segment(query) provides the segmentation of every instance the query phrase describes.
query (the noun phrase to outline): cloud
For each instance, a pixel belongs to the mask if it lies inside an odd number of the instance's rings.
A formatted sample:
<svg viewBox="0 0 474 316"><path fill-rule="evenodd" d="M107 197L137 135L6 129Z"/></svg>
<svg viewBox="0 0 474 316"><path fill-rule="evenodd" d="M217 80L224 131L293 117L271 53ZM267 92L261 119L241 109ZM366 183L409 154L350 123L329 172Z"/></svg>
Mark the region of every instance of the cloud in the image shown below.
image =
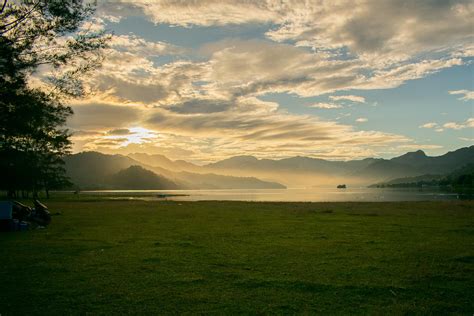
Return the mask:
<svg viewBox="0 0 474 316"><path fill-rule="evenodd" d="M463 122L449 122L444 124L443 127L446 129L451 129L458 130L468 128L474 128L474 118L470 118Z"/></svg>
<svg viewBox="0 0 474 316"><path fill-rule="evenodd" d="M124 15L128 11L131 15L142 14L157 24L164 23L189 27L193 25L206 26L214 26L256 23L271 23L273 26L266 34L269 39L281 42L293 42L297 45L309 46L318 51L333 55L341 54L341 50L345 49L365 60L380 63L404 60L423 51L460 50L459 46L469 46L472 42L472 22L474 8L469 0L436 1L432 0L411 1L369 0L358 2L355 8L352 0L328 1L307 1L291 0L283 2L278 0L252 1L244 0L211 0L193 1L171 0L144 0L135 2L125 1L104 1L102 5L109 15Z"/></svg>
<svg viewBox="0 0 474 316"><path fill-rule="evenodd" d="M312 108L329 109L335 109L342 108L342 106L338 104L330 103L315 103L308 106Z"/></svg>
<svg viewBox="0 0 474 316"><path fill-rule="evenodd" d="M91 104L84 103L86 104L76 104L72 106L74 113L68 120L67 125L72 128L82 130L106 130L112 128L125 127L130 125L139 120L142 111L138 108L133 106L121 106L101 103Z"/></svg>
<svg viewBox="0 0 474 316"><path fill-rule="evenodd" d="M214 83L207 86L232 95L261 95L267 93L291 93L304 97L316 96L337 91L356 89L379 89L394 88L399 86L407 81L422 78L446 68L463 64L463 60L459 58L437 58L413 61L408 61L381 65L370 65L359 59L345 59L341 60L325 58L323 54L310 52L306 49L285 44L254 40L244 41L234 41L222 41L210 46L206 50L215 49L209 60L209 67L205 68L208 73L203 78ZM358 102L365 101L361 96L344 96L346 100ZM344 97L332 96L340 99Z"/></svg>
<svg viewBox="0 0 474 316"><path fill-rule="evenodd" d="M136 143L131 143L124 145L123 144L118 146L112 143L107 145L95 143L88 144L88 150L99 150L102 152L112 154L120 154L127 155L132 153L162 154L173 160L182 160L200 162L199 158L204 158L194 151L186 148L193 146L189 145L185 148L179 148L176 144L176 138L167 134L167 138L159 143L152 142Z"/></svg>
<svg viewBox="0 0 474 316"><path fill-rule="evenodd" d="M105 136L105 133L97 131L91 130L73 130L72 133L73 133L72 137L76 139L78 139L86 137L94 137Z"/></svg>
<svg viewBox="0 0 474 316"><path fill-rule="evenodd" d="M342 60L326 59L323 54L312 53L305 49L289 45L255 40L234 40L224 41L207 46L205 50L211 53L208 67L201 68L207 72L202 74L202 80L211 82L202 89L212 89L231 96L254 95L261 95L267 93L293 93L299 96L306 97L314 96L341 90L358 89L375 89L396 87L409 80L417 79L436 72L442 69L464 63L458 58L425 60L413 63L400 63L381 68L375 68L367 76L367 65L359 60ZM336 98L359 102L366 101L362 97L349 95Z"/></svg>
<svg viewBox="0 0 474 316"><path fill-rule="evenodd" d="M305 45L310 45L316 50L329 51L333 50L337 52L342 48L347 48L351 52L370 62L380 63L404 60L422 51L433 51L441 49L449 49L450 45L469 45L473 36L471 23L474 9L469 1L410 1L368 0L357 3L356 9L351 1L324 1L320 3L296 5L292 3L288 3L287 13L283 15L285 19L285 23L267 33L269 37L277 41L285 41L292 40Z"/></svg>
<svg viewBox="0 0 474 316"><path fill-rule="evenodd" d="M172 112L184 114L200 114L210 113L223 112L229 109L233 106L233 102L228 100L206 99L194 99L175 104L163 107L167 109Z"/></svg>
<svg viewBox="0 0 474 316"><path fill-rule="evenodd" d="M389 63L370 63L360 58L337 58L319 51L312 52L305 48L295 46L290 43L281 43L259 40L226 40L206 45L200 49L208 59L200 62L179 59L186 50L163 42L150 42L134 35L122 35L113 37L110 49L101 71L89 81L90 90L110 93L123 102L141 103L146 105L175 107L176 111L198 107L203 105L202 99L211 100L220 100L221 107L239 97L253 97L270 93L292 93L302 97L309 97L337 91L355 89L375 89L396 87L407 81L423 77L445 68L464 63L461 58L436 58L416 61L406 60ZM185 10L196 7L196 3L181 4L173 1L164 3L158 1L159 6L170 10L174 7ZM354 95L330 96L333 101L344 100L361 103L366 101L363 97ZM177 60L161 65L155 64L151 57L172 54ZM206 6L198 6L198 10L206 10ZM225 7L233 6L233 2L227 2ZM273 10L262 4L261 9ZM147 2L147 6L154 7L153 2ZM141 7L141 3L136 3L135 8ZM193 24L189 20L182 25ZM253 6L252 2L248 2L248 6ZM172 17L179 19L180 15Z"/></svg>
<svg viewBox="0 0 474 316"><path fill-rule="evenodd" d="M97 94L108 94L123 103L140 103L144 105L157 104L167 104L175 102L182 102L182 99L188 97L196 97L205 92L194 86L193 82L201 80L206 74L206 65L202 64L183 61L175 62L157 67L149 58L151 56L125 51L121 52L112 49L101 67L101 71L96 73L87 83L90 90Z"/></svg>
<svg viewBox="0 0 474 316"><path fill-rule="evenodd" d="M253 111L243 109L249 105L239 105L223 112L199 113L177 113L160 107L147 109L147 113L141 121L131 124L143 126L154 134L138 139L132 145L129 135L112 135L104 134L91 137L88 141L84 140L76 149L99 150L105 152L149 152L164 153L164 150L177 153L181 148L193 152L184 156L174 156L178 159L182 159L205 162L245 153L262 157L286 157L298 155L311 155L320 157L348 159L341 151L335 149L342 146L351 158L372 156L382 149L386 150L395 144L406 144L412 142L409 138L399 135L374 131L355 131L351 126L317 119L311 116L290 114L276 110L270 110L269 105L260 110L258 103ZM250 102L247 100L240 100L239 102ZM115 136L119 141L110 138Z"/></svg>
<svg viewBox="0 0 474 316"><path fill-rule="evenodd" d="M120 147L123 143L127 141L127 138L113 138L115 139L99 140L94 142L94 145L97 146L117 147Z"/></svg>
<svg viewBox="0 0 474 316"><path fill-rule="evenodd" d="M349 126L327 121L323 121L307 115L295 115L279 111L267 104L261 104L254 102L257 100L238 99L234 107L224 112L215 112L193 115L174 112L161 108L155 108L150 114L146 122L147 129L159 129L166 133L197 137L223 139L229 142L245 143L250 142L264 144L270 148L270 144L291 144L303 146L313 146L343 143L347 145L352 144L370 146L384 145L388 143L410 141L406 138L398 135L376 132L356 132Z"/></svg>
<svg viewBox="0 0 474 316"><path fill-rule="evenodd" d="M444 128L449 129L453 129L457 130L465 128L466 127L462 124L459 124L455 122L448 122L443 125Z"/></svg>
<svg viewBox="0 0 474 316"><path fill-rule="evenodd" d="M461 95L463 96L458 99L460 100L466 101L473 100L474 100L474 91L464 90L456 90L454 91L449 91L449 94L454 95Z"/></svg>
<svg viewBox="0 0 474 316"><path fill-rule="evenodd" d="M349 95L342 95L340 96L329 96L329 100L330 99L334 101L346 100L348 101L360 103L364 103L366 102L365 98L361 96Z"/></svg>
<svg viewBox="0 0 474 316"><path fill-rule="evenodd" d="M79 27L80 31L91 32L101 32L105 30L105 22L103 17L92 17L92 18L88 20Z"/></svg>
<svg viewBox="0 0 474 316"><path fill-rule="evenodd" d="M438 59L424 60L417 62L411 62L399 64L379 70L375 70L372 76L366 78L366 81L360 83L358 88L365 89L381 89L396 88L407 81L422 78L435 73L443 69L461 65L463 64L463 60L459 58L449 58L445 59Z"/></svg>
<svg viewBox="0 0 474 316"><path fill-rule="evenodd" d="M127 35L113 35L108 45L114 49L121 51L126 51L132 53L144 55L149 56L159 56L172 54L175 55L179 55L185 53L186 49L172 45L168 43L162 42L149 41L137 36L133 34Z"/></svg>
<svg viewBox="0 0 474 316"><path fill-rule="evenodd" d="M157 41L149 41L132 34L114 36L101 75L91 81L91 86L103 91L109 90L124 101L168 105L189 102L193 99L228 99L243 96L256 96L268 93L291 93L304 97L314 96L344 90L394 88L409 80L421 78L445 68L463 64L463 59L472 46L472 20L474 9L469 1L455 0L443 2L428 0L398 3L386 0L366 0L358 3L356 11L350 0L312 2L268 0L264 1L228 0L183 1L179 0L110 1L104 0L99 4L98 19L117 22L125 15L141 15L156 23L165 23L187 27L198 26L217 26L269 22L272 26L266 34L267 40L227 40L209 44L199 50L209 59L197 62L182 60L188 49ZM343 100L362 103L366 100L358 95L330 96L332 101ZM158 67L151 58L171 54L175 60ZM207 82L197 87L194 82Z"/></svg>
<svg viewBox="0 0 474 316"><path fill-rule="evenodd" d="M369 120L366 118L358 118L357 117L356 122L361 123L367 122Z"/></svg>
<svg viewBox="0 0 474 316"><path fill-rule="evenodd" d="M120 129L117 129L111 130L107 132L107 135L128 135L132 132L128 129L124 128Z"/></svg>
<svg viewBox="0 0 474 316"><path fill-rule="evenodd" d="M350 70L352 62L328 62L315 55L308 52L303 49L288 45L255 40L247 41L225 41L213 46L217 49L211 54L209 73L207 79L215 83L215 88L236 96L256 94L263 94L269 92L291 92L304 96L319 94L330 90L346 81L344 78L353 76Z"/></svg>
<svg viewBox="0 0 474 316"><path fill-rule="evenodd" d="M474 118L470 118L463 122L447 122L443 124L442 125L434 122L425 123L425 124L419 126L419 128L436 129L434 130L438 132L442 132L446 129L461 130L461 129L470 128L474 127Z"/></svg>
<svg viewBox="0 0 474 316"><path fill-rule="evenodd" d="M82 147L122 151L166 150L177 154L180 147L190 151L186 159L215 159L244 152L266 156L272 155L289 156L298 154L331 157L339 157L349 154L359 157L385 152L394 144L410 146L412 140L405 136L377 131L356 131L354 127L313 116L292 114L288 106L280 108L278 103L261 101L261 96L271 93L288 93L302 98L330 94L328 102L315 103L308 107L331 109L343 107L337 101L364 103L366 98L351 94L351 90L362 90L396 88L410 80L421 78L450 67L466 64L466 57L472 56L472 21L474 6L468 1L459 0L439 1L432 0L410 1L364 0L354 5L352 1L285 1L211 0L193 1L171 0L146 0L142 1L102 1L98 9L99 19L94 27L104 26L104 21L116 23L128 15L144 16L156 24L165 23L185 27L248 24L268 25L267 38L255 40L229 39L204 45L196 51L164 42L146 40L133 34L114 36L102 68L86 82L94 95L87 100L73 103L76 114L67 124L74 129L91 133L76 136ZM448 122L441 126L424 124L420 127L439 130L467 128L469 122ZM451 91L467 99L469 90ZM132 132L137 125L151 132ZM356 123L368 122L366 118L357 118ZM124 134L109 134L115 130L122 130ZM334 148L343 147L345 151Z"/></svg>
<svg viewBox="0 0 474 316"><path fill-rule="evenodd" d="M101 90L111 90L119 97L133 102L156 103L166 104L184 102L183 98L205 97L222 98L262 95L268 93L292 93L304 97L314 96L337 91L355 89L375 89L396 87L409 80L421 78L445 68L464 63L461 58L440 57L427 54L425 59L390 59L385 56L379 61L373 56L366 61L362 56L351 58L342 58L317 50L312 52L305 48L291 43L282 43L260 40L227 40L209 44L200 49L209 60L197 62L177 60L162 66L156 66L150 57L171 54L178 58L187 50L162 42L150 42L133 35L122 35L113 37L111 48L101 74L90 85ZM184 19L175 23L181 25L197 24L206 20L204 11L202 21L186 20L186 15L176 13L188 10L219 10L225 7L228 15L233 9L243 11L247 8L274 11L278 5L247 3L239 7L233 2L214 2L201 5L194 2L184 4L176 1L160 2L147 1L146 6L148 15L153 15L156 22L165 22L167 18ZM352 95L331 96L332 100L345 100L355 102L366 102L363 97ZM276 15L272 13L267 16L274 17L285 13L286 9L301 13L301 6L291 7L286 8ZM222 20L223 24L231 23L224 15L214 17ZM152 13L155 7L165 9L156 16ZM174 14L165 14L166 10L178 10ZM135 9L141 7L143 2L134 4ZM193 82L207 82L203 85L197 86ZM208 22L222 24L211 18Z"/></svg>
<svg viewBox="0 0 474 316"><path fill-rule="evenodd" d="M419 128L425 128L430 129L434 128L438 126L438 124L433 122L429 122L419 126Z"/></svg>
<svg viewBox="0 0 474 316"><path fill-rule="evenodd" d="M235 1L226 0L222 1L215 0L193 1L171 0L143 0L134 2L127 0L115 0L113 1L103 1L101 9L106 12L113 13L117 15L132 14L142 14L148 17L152 21L156 23L166 23L174 25L186 26L197 25L203 26L265 22L277 19L277 13L270 10L266 3L262 2L243 1L239 0Z"/></svg>

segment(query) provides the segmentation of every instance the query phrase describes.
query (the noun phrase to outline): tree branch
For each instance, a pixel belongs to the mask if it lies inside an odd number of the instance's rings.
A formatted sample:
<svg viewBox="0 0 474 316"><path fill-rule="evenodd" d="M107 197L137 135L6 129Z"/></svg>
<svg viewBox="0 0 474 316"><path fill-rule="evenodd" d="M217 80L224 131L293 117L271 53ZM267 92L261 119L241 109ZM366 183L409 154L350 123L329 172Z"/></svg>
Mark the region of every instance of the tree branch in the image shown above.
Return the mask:
<svg viewBox="0 0 474 316"><path fill-rule="evenodd" d="M0 26L0 35L3 34L4 34L9 31L16 27L22 22L34 11L35 11L41 2L41 1L36 2L33 7L26 13L22 16L17 19L6 24ZM8 0L5 0L5 4L6 2ZM4 29L8 27L10 28L6 29Z"/></svg>
<svg viewBox="0 0 474 316"><path fill-rule="evenodd" d="M5 8L8 1L9 0L4 0L3 4L0 10L0 14L3 13Z"/></svg>

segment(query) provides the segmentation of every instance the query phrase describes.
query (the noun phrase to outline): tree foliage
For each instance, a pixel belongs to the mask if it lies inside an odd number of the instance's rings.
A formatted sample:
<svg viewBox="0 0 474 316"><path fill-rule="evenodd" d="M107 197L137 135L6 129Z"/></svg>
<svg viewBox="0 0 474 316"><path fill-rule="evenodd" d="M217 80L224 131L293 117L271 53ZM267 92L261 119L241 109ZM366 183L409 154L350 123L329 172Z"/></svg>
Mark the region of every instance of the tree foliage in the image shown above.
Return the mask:
<svg viewBox="0 0 474 316"><path fill-rule="evenodd" d="M12 194L18 190L36 192L41 189L49 190L68 184L64 172L62 157L69 152L71 144L69 131L64 127L67 119L72 113L72 109L64 104L65 98L80 96L84 91L81 78L83 74L99 66L102 60L102 49L106 47L108 36L102 31L96 31L86 26L94 11L94 4L87 4L80 0L25 0L21 1L3 0L0 5L0 167L3 175L0 188Z"/></svg>

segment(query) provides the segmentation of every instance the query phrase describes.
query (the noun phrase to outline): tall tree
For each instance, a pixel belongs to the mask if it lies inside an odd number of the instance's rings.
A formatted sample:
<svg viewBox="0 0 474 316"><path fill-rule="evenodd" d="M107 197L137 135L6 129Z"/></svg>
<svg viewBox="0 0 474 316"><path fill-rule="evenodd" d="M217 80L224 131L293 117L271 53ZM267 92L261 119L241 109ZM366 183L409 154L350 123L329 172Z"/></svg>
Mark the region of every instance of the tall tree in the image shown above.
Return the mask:
<svg viewBox="0 0 474 316"><path fill-rule="evenodd" d="M81 79L83 74L98 67L102 60L102 49L106 47L108 36L102 31L95 31L87 25L94 12L95 4L77 0L2 0L0 6L0 167L4 180L0 182L0 189L8 190L10 196L19 190L30 190L35 193L42 188L48 190L65 183L62 157L69 152L71 143L69 139L70 134L64 126L68 116L72 114L72 109L64 104L65 98L80 96L84 91ZM47 78L38 79L39 73Z"/></svg>

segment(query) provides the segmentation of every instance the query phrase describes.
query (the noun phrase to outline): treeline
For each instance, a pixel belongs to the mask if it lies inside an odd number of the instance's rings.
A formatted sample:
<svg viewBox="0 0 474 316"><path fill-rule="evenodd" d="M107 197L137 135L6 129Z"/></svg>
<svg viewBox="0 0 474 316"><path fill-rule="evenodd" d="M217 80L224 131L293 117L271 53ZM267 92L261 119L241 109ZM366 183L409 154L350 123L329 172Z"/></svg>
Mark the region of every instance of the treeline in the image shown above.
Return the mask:
<svg viewBox="0 0 474 316"><path fill-rule="evenodd" d="M0 189L6 192L8 197L15 198L21 197L26 198L30 196L37 197L42 190L48 198L50 190L61 189L69 187L73 185L65 175L64 163L61 156L51 155L30 151L11 150L9 151L2 151L0 160L0 164L4 172L4 180L0 182ZM7 168L3 167L7 165Z"/></svg>
<svg viewBox="0 0 474 316"><path fill-rule="evenodd" d="M456 191L474 191L474 164L469 164L461 168L448 175L444 176L439 176L439 178L434 178L428 175L424 177L429 178L429 179L424 180L422 176L417 178L422 178L416 181L412 181L402 182L403 179L399 179L394 183L382 183L374 185L373 187L382 188L413 188L434 187L438 187L448 189L452 189Z"/></svg>
<svg viewBox="0 0 474 316"><path fill-rule="evenodd" d="M84 73L97 67L102 59L101 51L108 39L103 32L83 31L80 27L94 13L94 7L89 1L75 0L53 1L48 0L26 1L3 0L0 5L0 175L0 190L6 191L10 197L35 195L44 190L48 196L50 190L71 185L65 175L63 157L68 154L71 146L70 133L65 127L66 120L73 113L71 108L65 104L65 98L80 96L84 92L81 77ZM30 81L32 74L38 71L40 65L42 69L42 76L49 79L33 86Z"/></svg>

